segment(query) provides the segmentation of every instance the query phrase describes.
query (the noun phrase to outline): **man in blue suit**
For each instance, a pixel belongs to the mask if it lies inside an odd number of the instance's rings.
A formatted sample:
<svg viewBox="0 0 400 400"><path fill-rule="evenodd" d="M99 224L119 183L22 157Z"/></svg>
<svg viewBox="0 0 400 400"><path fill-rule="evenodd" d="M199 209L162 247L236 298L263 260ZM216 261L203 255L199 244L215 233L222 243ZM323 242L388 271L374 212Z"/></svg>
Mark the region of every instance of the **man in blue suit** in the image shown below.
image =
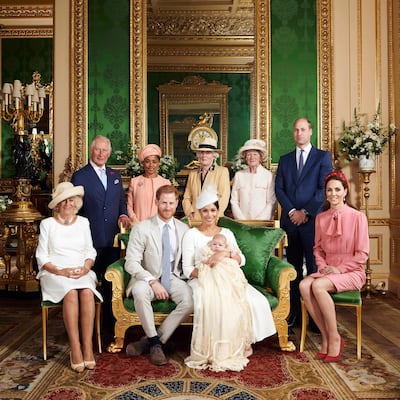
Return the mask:
<svg viewBox="0 0 400 400"><path fill-rule="evenodd" d="M94 246L97 252L97 256L93 268L102 286L102 290L105 301L103 309L104 323L108 328L113 321L111 307L111 287L109 282L105 281L104 276L107 266L114 262L120 257L118 248L113 247L114 237L119 231L119 226L123 225L127 229L130 225L130 221L127 215L125 192L122 185L122 179L118 171L105 166L112 151L110 140L104 136L98 135L91 141L90 150L91 159L88 164L73 174L71 182L75 185L83 185L84 189L83 205L79 213L89 219L91 232Z"/></svg>
<svg viewBox="0 0 400 400"><path fill-rule="evenodd" d="M286 254L288 262L294 266L297 272L297 279L292 282L290 295L291 305L291 318L288 325L299 325L301 321L299 282L303 277L303 266L305 258L307 275L317 271L313 252L315 229L315 217L321 211L321 207L325 199L324 186L324 179L327 173L332 170L331 156L329 152L317 149L311 145L312 127L311 122L306 118L299 118L294 122L293 135L297 149L280 157L276 175L275 186L275 192L282 209L281 216L281 227L286 231L288 242Z"/></svg>

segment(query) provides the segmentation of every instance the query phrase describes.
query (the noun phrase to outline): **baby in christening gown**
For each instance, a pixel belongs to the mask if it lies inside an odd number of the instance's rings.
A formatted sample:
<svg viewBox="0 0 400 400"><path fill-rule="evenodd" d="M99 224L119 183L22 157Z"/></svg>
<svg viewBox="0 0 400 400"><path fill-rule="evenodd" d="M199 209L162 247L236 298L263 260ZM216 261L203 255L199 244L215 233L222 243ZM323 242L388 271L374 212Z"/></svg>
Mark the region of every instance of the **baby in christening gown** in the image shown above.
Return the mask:
<svg viewBox="0 0 400 400"><path fill-rule="evenodd" d="M240 371L248 364L248 358L252 353L251 343L255 342L252 327L251 312L246 296L247 281L236 260L229 257L231 253L224 235L216 234L211 241L202 251L204 261L199 265L198 288L195 292L195 305L194 322L190 356L185 359L186 365L192 368L203 369L209 368L214 371L223 371L227 370Z"/></svg>

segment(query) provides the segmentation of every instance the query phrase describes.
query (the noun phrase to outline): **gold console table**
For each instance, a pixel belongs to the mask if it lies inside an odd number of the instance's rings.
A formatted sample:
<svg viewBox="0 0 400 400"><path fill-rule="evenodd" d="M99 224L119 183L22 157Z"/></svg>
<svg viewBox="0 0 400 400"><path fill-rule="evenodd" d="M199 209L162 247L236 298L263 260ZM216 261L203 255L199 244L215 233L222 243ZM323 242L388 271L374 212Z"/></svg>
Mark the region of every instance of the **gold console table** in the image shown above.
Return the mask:
<svg viewBox="0 0 400 400"><path fill-rule="evenodd" d="M38 227L39 221L44 217L34 207L30 200L31 191L30 180L23 178L15 178L14 183L13 204L4 212L0 214L0 256L2 260L4 269L0 276L0 290L31 292L39 291L39 286L33 266L33 261L38 241Z"/></svg>

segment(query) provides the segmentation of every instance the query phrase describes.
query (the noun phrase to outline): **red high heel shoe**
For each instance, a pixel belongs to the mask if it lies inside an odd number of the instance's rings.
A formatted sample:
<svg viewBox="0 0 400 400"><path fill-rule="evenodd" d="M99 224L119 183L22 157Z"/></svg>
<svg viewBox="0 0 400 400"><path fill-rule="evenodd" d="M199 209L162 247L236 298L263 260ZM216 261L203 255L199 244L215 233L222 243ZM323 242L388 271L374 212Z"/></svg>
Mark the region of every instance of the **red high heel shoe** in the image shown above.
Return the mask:
<svg viewBox="0 0 400 400"><path fill-rule="evenodd" d="M327 354L327 353L318 352L315 356L316 361L317 360L321 360L326 358Z"/></svg>
<svg viewBox="0 0 400 400"><path fill-rule="evenodd" d="M327 355L324 359L324 362L328 363L333 362L337 362L341 360L344 347L345 343L344 339L341 336L340 338L340 348L339 352L337 356L331 356Z"/></svg>

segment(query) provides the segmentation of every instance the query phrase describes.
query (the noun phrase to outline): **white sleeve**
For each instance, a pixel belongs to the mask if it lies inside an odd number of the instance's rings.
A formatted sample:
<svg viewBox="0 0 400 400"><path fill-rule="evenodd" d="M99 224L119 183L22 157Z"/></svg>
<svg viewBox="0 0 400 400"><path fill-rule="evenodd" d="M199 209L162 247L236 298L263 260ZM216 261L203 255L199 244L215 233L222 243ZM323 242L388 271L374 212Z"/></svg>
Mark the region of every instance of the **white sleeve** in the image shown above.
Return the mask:
<svg viewBox="0 0 400 400"><path fill-rule="evenodd" d="M190 276L194 268L198 266L195 265L195 254L196 250L195 241L194 229L193 228L184 233L182 244L182 265L183 273L187 279L190 279Z"/></svg>
<svg viewBox="0 0 400 400"><path fill-rule="evenodd" d="M240 266L241 266L245 265L246 261L244 254L241 251L238 245L235 237L233 233L233 232L226 228L223 228L221 233L223 233L226 237L228 242L228 246L234 251L235 251L240 255L241 261Z"/></svg>
<svg viewBox="0 0 400 400"><path fill-rule="evenodd" d="M43 219L40 224L40 231L37 249L36 250L36 257L39 271L46 263L50 262L49 247L48 249L49 243L49 239L50 231L48 221L47 219Z"/></svg>

